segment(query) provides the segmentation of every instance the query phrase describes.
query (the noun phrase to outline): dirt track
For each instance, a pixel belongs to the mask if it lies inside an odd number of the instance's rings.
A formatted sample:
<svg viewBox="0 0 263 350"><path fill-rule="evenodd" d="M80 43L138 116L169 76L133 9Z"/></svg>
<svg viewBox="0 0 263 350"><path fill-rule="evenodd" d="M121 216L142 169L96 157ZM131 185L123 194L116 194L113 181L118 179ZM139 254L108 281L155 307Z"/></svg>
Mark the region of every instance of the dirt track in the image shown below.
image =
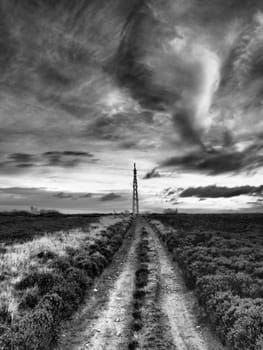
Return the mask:
<svg viewBox="0 0 263 350"><path fill-rule="evenodd" d="M128 349L131 333L130 327L132 319L132 309L134 286L134 279L137 261L136 248L140 239L140 234L144 225L149 234L150 255L152 259L149 263L149 270L154 272L150 278L152 286L156 284L155 300L150 300L154 297L150 291L146 293L146 305L153 305L155 311L152 312L151 308L145 309L149 316L144 319L146 324L148 319L159 323L154 328L152 323L143 325L143 330L138 333L139 349L160 349L160 346L147 345L146 337L153 338L155 331L160 332L160 328L165 330L162 338L158 332L155 337L164 342L162 349L189 350L220 350L224 349L205 327L198 325L194 312L195 300L191 293L186 289L177 266L170 260L169 256L157 237L148 224L142 219L138 219L133 239L127 239L111 266L107 269L97 282L83 309L76 315L74 320L65 325L56 350L82 350L86 349L95 350L123 350Z"/></svg>
<svg viewBox="0 0 263 350"><path fill-rule="evenodd" d="M158 261L160 268L160 300L163 312L168 317L171 335L172 335L174 345L176 350L223 350L224 348L211 334L208 329L198 324L198 323L193 310L195 306L196 301L192 293L188 291L182 279L179 268L171 260L167 252L151 229L149 228L153 236L158 253Z"/></svg>

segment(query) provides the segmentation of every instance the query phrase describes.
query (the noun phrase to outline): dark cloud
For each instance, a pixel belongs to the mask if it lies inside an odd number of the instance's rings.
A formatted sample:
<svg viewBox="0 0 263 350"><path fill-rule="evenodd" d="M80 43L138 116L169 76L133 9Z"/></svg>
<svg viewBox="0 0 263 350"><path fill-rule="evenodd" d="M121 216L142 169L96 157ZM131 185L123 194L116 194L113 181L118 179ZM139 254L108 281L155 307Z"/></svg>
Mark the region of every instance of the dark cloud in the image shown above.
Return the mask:
<svg viewBox="0 0 263 350"><path fill-rule="evenodd" d="M79 164L87 161L91 162L95 162L97 161L92 154L88 152L66 151L61 152L59 151L54 151L50 152L46 152L42 154L43 158L47 160L46 166L52 166L71 167L75 167L79 165Z"/></svg>
<svg viewBox="0 0 263 350"><path fill-rule="evenodd" d="M82 198L90 198L94 195L91 193L87 193L85 194L79 195L80 200Z"/></svg>
<svg viewBox="0 0 263 350"><path fill-rule="evenodd" d="M157 110L173 112L175 128L182 134L182 139L192 143L202 144L199 133L193 120L194 110L193 99L202 84L202 78L197 60L187 61L167 46L164 51L164 45L179 35L175 27L176 12L173 8L173 0L156 2L149 0L132 0L125 4L120 0L113 0L65 2L59 1L56 5L48 1L34 1L0 0L2 28L0 36L6 49L2 50L3 58L1 85L7 90L16 95L30 94L35 96L41 104L59 108L79 118L94 120L94 124L88 126L86 137L94 136L106 140L115 141L121 133L112 132L120 122L120 118L111 123L100 116L108 112L102 98L113 91L125 92L126 96L123 103L127 103L127 96L146 108L143 112L138 117L148 123L153 123L153 112ZM123 126L126 130L133 129L132 124L123 122ZM187 102L183 95L188 94ZM148 57L154 57L151 63Z"/></svg>
<svg viewBox="0 0 263 350"><path fill-rule="evenodd" d="M71 156L82 157L86 157L90 158L94 157L93 154L90 153L90 152L70 151L63 151L65 152L60 152L65 156Z"/></svg>
<svg viewBox="0 0 263 350"><path fill-rule="evenodd" d="M138 147L138 143L133 141L122 141L124 142L120 142L119 147L123 149L130 150L128 149L133 149Z"/></svg>
<svg viewBox="0 0 263 350"><path fill-rule="evenodd" d="M35 160L35 156L31 154L23 153L12 153L14 154L10 154L8 158L9 158L10 161L17 163L30 163L34 161Z"/></svg>
<svg viewBox="0 0 263 350"><path fill-rule="evenodd" d="M151 172L146 173L144 177L142 178L144 179L159 178L161 177L160 173L158 172L156 168L155 168L150 171Z"/></svg>
<svg viewBox="0 0 263 350"><path fill-rule="evenodd" d="M27 194L31 195L32 194L45 192L45 188L39 187L26 188L24 187L7 187L5 188L0 188L0 192L2 193L9 194L16 194L23 195Z"/></svg>
<svg viewBox="0 0 263 350"><path fill-rule="evenodd" d="M254 186L227 187L214 186L208 186L204 187L197 187L195 188L191 187L184 190L180 193L180 197L184 198L188 197L209 198L229 198L238 196L243 195L262 195L263 193L263 186L254 187Z"/></svg>
<svg viewBox="0 0 263 350"><path fill-rule="evenodd" d="M83 193L85 194L80 193L62 192L58 192L53 195L54 198L65 199L71 199L76 200L92 198L93 194L91 193Z"/></svg>
<svg viewBox="0 0 263 350"><path fill-rule="evenodd" d="M21 209L29 210L32 205L38 208L55 209L68 212L87 212L104 211L108 212L113 210L112 207L116 208L116 203L114 206L107 202L105 202L105 206L100 200L100 196L92 193L68 192L58 192L50 191L46 188L38 187L27 188L21 187L10 187L6 188L0 188L1 199L0 206L0 210L6 210ZM119 201L118 204L120 209L122 209L123 202Z"/></svg>
<svg viewBox="0 0 263 350"><path fill-rule="evenodd" d="M5 172L15 173L19 169L24 170L35 167L47 166L64 167L75 167L82 163L92 162L98 162L94 155L88 152L80 151L50 151L43 153L39 154L17 153L13 153L5 156L5 160L0 163L0 168Z"/></svg>
<svg viewBox="0 0 263 350"><path fill-rule="evenodd" d="M117 194L112 192L112 193L107 194L101 197L100 200L105 202L106 201L112 201L119 200L123 197L121 195Z"/></svg>
<svg viewBox="0 0 263 350"><path fill-rule="evenodd" d="M0 30L0 43L2 47L0 58L2 71L1 82L11 91L18 94L30 93L35 95L39 101L49 104L55 104L73 114L83 117L90 111L89 106L95 112L96 104L101 97L101 93L109 91L112 86L112 76L109 72L120 43L128 18L136 16L135 8L137 8L138 0L133 0L126 4L119 0L85 1L57 1L57 3L48 1L34 1L0 0L1 17ZM84 84L92 81L93 85Z"/></svg>
<svg viewBox="0 0 263 350"><path fill-rule="evenodd" d="M211 175L249 171L263 167L262 139L253 136L261 130L263 89L262 20L260 12L263 8L262 0L193 0L185 1L163 0L77 0L0 0L0 97L3 116L1 122L1 148L0 169L2 174L15 174L25 172L35 172L33 168L50 167L72 168L97 161L92 153L79 151L59 151L65 149L81 149L84 143L93 153L105 151L104 158L112 151L121 150L125 155L132 154L131 150L147 152L148 161L156 162L156 158L165 159L163 152L174 156L162 162L161 166L175 168L179 171L199 172ZM54 198L63 201L71 196L65 192ZM159 172L155 169L144 178L159 177ZM105 195L107 201L118 199L114 193ZM249 140L241 137L244 133L250 133ZM214 132L210 130L210 123L215 123Z"/></svg>
<svg viewBox="0 0 263 350"><path fill-rule="evenodd" d="M175 127L186 141L195 144L202 144L199 133L195 126L194 119L194 103L195 95L199 90L202 83L202 77L199 65L198 60L189 61L175 52L168 44L165 50L163 49L164 45L174 38L178 37L175 22L176 13L173 9L173 1L161 2L151 3L151 8L147 2L142 2L134 15L128 19L125 36L120 46L118 55L117 76L121 84L129 87L132 95L143 107L159 111L173 111ZM184 95L187 94L188 97L186 101Z"/></svg>
<svg viewBox="0 0 263 350"><path fill-rule="evenodd" d="M74 198L72 194L63 192L61 192L54 194L55 199L56 198L63 199L72 199Z"/></svg>
<svg viewBox="0 0 263 350"><path fill-rule="evenodd" d="M32 163L20 163L15 166L18 168L22 168L23 169L35 167L33 166L36 164Z"/></svg>
<svg viewBox="0 0 263 350"><path fill-rule="evenodd" d="M198 59L198 54L190 50L194 40L187 41L178 28L184 22L192 29L207 23L215 40L218 35L218 23L237 19L245 14L251 16L263 6L259 1L241 2L236 0L228 1L190 1L185 4L180 4L181 9L171 0L166 1L134 0L125 3L121 0L59 1L34 1L0 0L1 19L0 24L0 48L2 46L0 57L2 73L0 85L7 91L21 95L30 94L35 96L41 104L59 108L79 118L95 121L85 129L86 137L93 137L118 142L121 134L119 127L122 118L107 119L108 110L102 99L113 91L125 92L124 105L127 98L132 98L141 105L145 107L144 112L139 112L139 118L150 124L154 122L153 117L155 111L167 111L172 114L176 133L181 134L181 141L203 147L202 133L195 120L198 96L202 92L205 78ZM183 40L187 45L185 51L179 52L170 44L174 39ZM134 131L131 123L123 121L122 130ZM259 74L261 63L258 55L253 71ZM236 54L229 57L240 56L240 49Z"/></svg>
<svg viewBox="0 0 263 350"><path fill-rule="evenodd" d="M13 195L27 198L34 197L42 197L40 196L48 197L52 198L56 198L62 200L70 199L79 200L84 199L88 199L93 197L93 194L91 193L68 192L56 192L48 191L47 189L43 188L36 188L14 187L10 187L8 188L0 188L0 193L9 195Z"/></svg>
<svg viewBox="0 0 263 350"><path fill-rule="evenodd" d="M263 158L260 154L262 147L260 146L251 146L242 151L237 151L233 149L224 149L218 150L214 149L208 150L201 150L190 153L186 155L171 158L163 162L161 166L178 168L191 171L203 172L212 175L216 175L226 173L232 173L242 171L250 171L254 169L259 168L263 165Z"/></svg>
<svg viewBox="0 0 263 350"><path fill-rule="evenodd" d="M137 126L134 122L134 116L127 113L122 114L118 113L111 116L106 115L102 115L99 117L86 128L84 135L87 138L91 138L98 139L106 141L112 141L119 142L125 148L127 144L129 149L130 142L135 142L126 139L131 136L129 135L134 134L136 138L136 132L138 132Z"/></svg>

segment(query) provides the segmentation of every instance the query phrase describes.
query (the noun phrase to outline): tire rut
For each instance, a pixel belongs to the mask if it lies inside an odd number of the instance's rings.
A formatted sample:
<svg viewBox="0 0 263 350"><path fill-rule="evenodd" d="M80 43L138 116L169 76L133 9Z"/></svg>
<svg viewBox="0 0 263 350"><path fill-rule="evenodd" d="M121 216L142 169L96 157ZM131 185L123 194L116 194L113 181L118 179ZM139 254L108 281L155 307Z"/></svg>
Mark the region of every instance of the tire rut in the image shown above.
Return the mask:
<svg viewBox="0 0 263 350"><path fill-rule="evenodd" d="M87 299L86 304L74 320L70 322L61 337L56 350L124 350L129 349L158 350L162 349L171 350L226 350L207 328L199 325L193 310L196 301L191 292L187 290L178 267L170 258L168 253L152 228L143 218L138 218L134 229L134 234L124 242L124 246L115 258L112 264L98 280L94 287L94 291ZM149 276L148 282L145 288L145 300L141 311L142 323L142 329L132 335L131 328L134 324L133 317L139 313L134 313L135 274L138 268L138 250L143 226L148 233L148 254L149 260L148 264ZM132 342L139 344L131 348Z"/></svg>
<svg viewBox="0 0 263 350"><path fill-rule="evenodd" d="M203 329L197 322L193 309L195 303L195 299L185 286L178 267L171 260L166 250L163 246L159 239L148 223L145 223L155 242L155 246L157 251L157 257L159 261L160 275L160 301L163 312L167 317L174 345L174 349L179 350L223 350L224 348L208 331Z"/></svg>
<svg viewBox="0 0 263 350"><path fill-rule="evenodd" d="M128 247L123 248L121 260L117 258L113 264L99 280L97 285L95 284L94 289L95 293L90 297L88 297L86 305L81 311L81 315L74 321L73 330L63 335L59 345L55 350L122 350L126 349L128 345L130 318L130 311L133 291L134 289L134 277L136 265L136 254L135 252L139 237L139 233L141 229L141 222L137 221L135 228L135 232ZM119 269L118 274L114 276L116 269ZM110 283L106 282L111 279Z"/></svg>
<svg viewBox="0 0 263 350"><path fill-rule="evenodd" d="M128 327L129 321L129 309L134 287L134 280L135 266L134 262L135 258L135 248L137 240L135 239L128 254L128 258L119 277L114 285L113 289L110 293L109 301L104 311L99 315L98 319L94 325L92 325L92 334L90 334L90 329L87 329L87 336L86 345L76 348L78 350L90 349L91 350L116 350L125 348L126 338L127 332L129 331Z"/></svg>

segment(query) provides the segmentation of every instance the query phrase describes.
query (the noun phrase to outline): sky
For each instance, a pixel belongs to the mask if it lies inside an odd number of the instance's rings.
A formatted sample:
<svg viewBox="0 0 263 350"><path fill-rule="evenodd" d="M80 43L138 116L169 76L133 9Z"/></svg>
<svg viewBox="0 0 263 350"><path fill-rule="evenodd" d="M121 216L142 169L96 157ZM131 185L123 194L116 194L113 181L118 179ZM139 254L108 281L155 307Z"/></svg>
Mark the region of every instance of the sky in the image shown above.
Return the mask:
<svg viewBox="0 0 263 350"><path fill-rule="evenodd" d="M144 211L162 211L168 209L190 212L217 212L226 211L263 212L263 4L261 0L25 0L0 0L0 210L27 209L31 206L68 212L118 211L131 209L133 162L137 163L140 206Z"/></svg>

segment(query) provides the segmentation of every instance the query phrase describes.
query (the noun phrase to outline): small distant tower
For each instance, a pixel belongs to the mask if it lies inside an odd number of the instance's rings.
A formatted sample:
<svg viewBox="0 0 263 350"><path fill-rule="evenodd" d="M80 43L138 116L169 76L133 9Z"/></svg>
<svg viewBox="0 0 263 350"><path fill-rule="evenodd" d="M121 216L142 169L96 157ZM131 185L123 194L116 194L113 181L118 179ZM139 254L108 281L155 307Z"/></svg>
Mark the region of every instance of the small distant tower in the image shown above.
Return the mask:
<svg viewBox="0 0 263 350"><path fill-rule="evenodd" d="M138 215L139 213L139 207L138 192L137 175L136 165L134 162L134 169L133 186L133 205L132 209L133 211L133 215Z"/></svg>

